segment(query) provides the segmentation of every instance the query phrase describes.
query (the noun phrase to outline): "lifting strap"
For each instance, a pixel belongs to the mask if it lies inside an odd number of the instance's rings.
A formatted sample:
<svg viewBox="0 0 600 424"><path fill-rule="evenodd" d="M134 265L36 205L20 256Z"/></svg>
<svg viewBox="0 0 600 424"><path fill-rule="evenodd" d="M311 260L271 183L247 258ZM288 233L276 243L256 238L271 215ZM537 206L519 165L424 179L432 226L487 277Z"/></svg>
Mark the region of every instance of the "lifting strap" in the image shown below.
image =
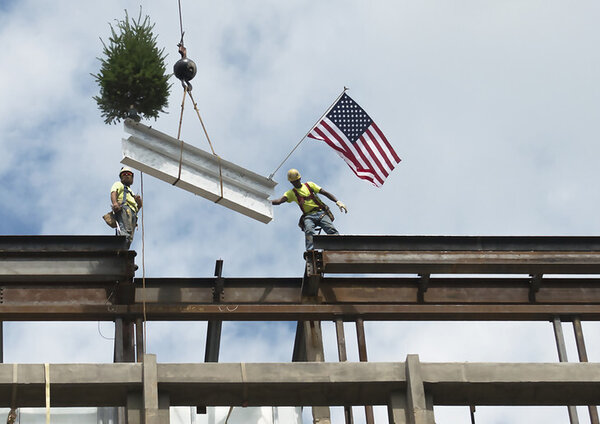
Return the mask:
<svg viewBox="0 0 600 424"><path fill-rule="evenodd" d="M299 220L298 225L303 232L304 230L304 217L309 213L317 212L319 210L323 212L323 215L319 218L322 218L324 214L328 215L332 222L335 219L333 214L328 206L322 202L320 198L316 196L313 190L308 183L303 183L307 188L309 192L309 196L301 196L295 187L292 189L296 197L299 206L302 212L302 214ZM313 200L319 207L318 209L314 209L305 213L303 206L306 200L307 199Z"/></svg>
<svg viewBox="0 0 600 424"><path fill-rule="evenodd" d="M307 214L304 210L303 206L306 200L309 199L316 203L322 210L326 211L328 208L316 195L313 190L308 183L304 183L304 185L308 190L310 195L306 196L301 196L295 187L292 189L295 195L303 215ZM317 210L313 209L311 212Z"/></svg>

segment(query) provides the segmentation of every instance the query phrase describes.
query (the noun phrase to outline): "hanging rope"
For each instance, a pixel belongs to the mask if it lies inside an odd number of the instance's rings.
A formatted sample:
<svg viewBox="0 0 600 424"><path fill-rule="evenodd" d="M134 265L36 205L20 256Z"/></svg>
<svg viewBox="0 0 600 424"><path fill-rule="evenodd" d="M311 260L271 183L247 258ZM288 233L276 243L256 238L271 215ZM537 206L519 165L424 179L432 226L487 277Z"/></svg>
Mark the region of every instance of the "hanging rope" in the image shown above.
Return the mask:
<svg viewBox="0 0 600 424"><path fill-rule="evenodd" d="M46 414L46 424L50 424L50 380L49 367L50 367L49 363L45 363L44 365L45 377L45 392Z"/></svg>
<svg viewBox="0 0 600 424"><path fill-rule="evenodd" d="M273 172L269 177L271 180L275 174L281 167L304 140L308 135L313 130L315 126L317 126L324 116L328 114L329 112L343 95L349 88L344 86L344 88L342 92L330 106L326 111L315 123L310 129L300 140L292 150L283 160L279 165Z"/></svg>
<svg viewBox="0 0 600 424"><path fill-rule="evenodd" d="M142 298L143 320L143 353L147 352L146 348L147 344L147 329L146 325L147 321L146 308L146 297L145 264L145 237L144 214L144 207L142 207L141 219L142 223ZM140 189L142 198L142 202L144 198L143 179L143 171L140 174L140 183L141 185Z"/></svg>
<svg viewBox="0 0 600 424"><path fill-rule="evenodd" d="M177 137L177 139L180 140L182 124L183 114L186 96L187 88L184 86L183 96L181 106L180 116ZM184 142L181 139L180 150L180 156L178 170L178 174L177 178L174 183L171 184L175 186L180 180L182 168L182 162Z"/></svg>
<svg viewBox="0 0 600 424"><path fill-rule="evenodd" d="M197 104L194 99L190 90L186 93L189 95L192 102L194 106L194 110L195 110L200 122L210 147L212 154L217 157L219 170L220 193L220 197L214 203L219 203L223 198L223 186L222 167L221 160L220 156L216 154L209 136L202 118L201 117Z"/></svg>

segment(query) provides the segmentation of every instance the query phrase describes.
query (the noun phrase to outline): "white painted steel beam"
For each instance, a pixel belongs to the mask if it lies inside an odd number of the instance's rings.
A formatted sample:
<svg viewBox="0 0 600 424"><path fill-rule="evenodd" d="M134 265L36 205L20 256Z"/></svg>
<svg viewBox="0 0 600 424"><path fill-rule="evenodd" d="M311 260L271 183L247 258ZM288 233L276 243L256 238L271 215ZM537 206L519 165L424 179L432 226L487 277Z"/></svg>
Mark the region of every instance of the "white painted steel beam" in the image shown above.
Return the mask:
<svg viewBox="0 0 600 424"><path fill-rule="evenodd" d="M129 119L125 121L124 128L131 136L122 140L123 163L147 174L212 201L264 223L270 222L273 218L273 210L269 198L273 193L276 182L225 160L188 144L183 142L183 157L181 167L181 177L177 181L182 142L159 131ZM223 186L223 196L221 199L221 179L219 169L220 161Z"/></svg>

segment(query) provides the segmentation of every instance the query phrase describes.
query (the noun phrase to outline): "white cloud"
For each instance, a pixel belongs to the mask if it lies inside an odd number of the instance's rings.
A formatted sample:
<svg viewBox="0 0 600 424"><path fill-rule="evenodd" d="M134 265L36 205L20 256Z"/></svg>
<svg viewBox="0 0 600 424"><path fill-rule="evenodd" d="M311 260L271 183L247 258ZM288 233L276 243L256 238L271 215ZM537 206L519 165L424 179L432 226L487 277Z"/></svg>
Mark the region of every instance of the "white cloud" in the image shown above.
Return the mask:
<svg viewBox="0 0 600 424"><path fill-rule="evenodd" d="M444 2L339 1L324 2L224 1L216 3L182 2L187 53L199 66L193 92L218 154L260 174L269 175L346 84L386 134L403 160L380 190L358 180L326 144L307 139L275 176L277 197L287 189L285 170L292 166L342 199L349 207L348 215L336 214L339 231L348 234L595 235L600 229L596 215L600 201L596 190L600 100L597 78L600 63L598 23L600 8L593 0L569 4L560 1ZM121 126L105 126L92 98L98 91L90 74L98 71L101 42L109 36L108 23L123 17L123 8L137 16L139 3L128 1L83 2L27 0L0 7L0 117L0 172L7 227L15 233L37 229L42 234L111 234L99 217L108 210L108 190L119 170ZM281 205L275 209L275 221L266 226L144 175L146 272L148 276L197 277L212 276L215 259L224 258L224 276L302 276L303 235L296 227L296 205ZM476 323L366 323L370 359L402 361L407 353L418 353L423 361L503 360L556 361L550 324ZM95 323L73 325L77 342L89 347L74 353L75 343L57 339L63 325L7 324L6 338L12 343L4 360L17 362L51 360L111 361L112 350L93 332ZM232 360L289 360L293 338L287 324L226 324L223 356ZM150 324L149 345L164 361L202 360L205 323ZM165 47L170 65L178 58L179 25L176 4L148 0L142 8L155 21L159 44ZM180 85L174 78L168 113L149 124L168 134L176 135L181 101ZM186 105L182 137L199 148L209 149L190 102ZM584 323L591 360L599 349L594 323ZM469 419L463 412L439 409L439 422ZM550 410L535 416L546 422L564 421L564 411ZM508 420L506 413L489 407L477 413L499 421ZM46 350L29 349L27 340L42 334ZM509 421L528 422L528 412L519 410ZM141 265L141 231L133 242ZM335 346L327 345L329 359L336 359ZM140 192L139 173L133 187ZM190 348L176 351L180 341ZM331 324L324 328L331 339Z"/></svg>

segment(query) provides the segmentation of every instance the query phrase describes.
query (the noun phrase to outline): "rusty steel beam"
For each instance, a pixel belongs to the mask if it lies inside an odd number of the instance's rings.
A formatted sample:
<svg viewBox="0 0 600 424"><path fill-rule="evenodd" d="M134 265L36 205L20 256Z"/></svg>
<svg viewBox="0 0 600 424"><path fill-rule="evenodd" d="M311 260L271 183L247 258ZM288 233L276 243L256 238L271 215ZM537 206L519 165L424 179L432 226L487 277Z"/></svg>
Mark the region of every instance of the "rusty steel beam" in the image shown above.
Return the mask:
<svg viewBox="0 0 600 424"><path fill-rule="evenodd" d="M462 251L326 251L313 253L322 256L322 268L318 271L322 273L376 273L437 274L600 274L600 251L570 252L484 251L480 252Z"/></svg>
<svg viewBox="0 0 600 424"><path fill-rule="evenodd" d="M530 303L528 294L530 290L531 278L430 278L428 285L428 289L423 295L423 302L428 303ZM412 303L418 301L419 277L396 278L326 277L321 280L316 298L322 303ZM278 304L301 303L300 278L258 278L236 279L224 278L224 288L222 296L222 303L227 304ZM200 281L193 279L146 279L146 303L164 304L183 303L212 303L213 280ZM594 278L544 278L536 294L536 303L580 303L585 304L600 303L600 279ZM136 300L139 304L143 297L138 278L136 281Z"/></svg>
<svg viewBox="0 0 600 424"><path fill-rule="evenodd" d="M300 292L301 279L223 279L222 302L215 303L212 294L214 279L207 279L204 284L196 284L193 279L173 283L173 279L152 279L146 290L146 303L150 320L213 320L304 320L360 318L368 320L408 320L415 319L436 320L484 319L503 320L515 319L540 320L552 319L555 314L568 317L580 314L583 320L597 319L600 306L600 280L584 278L543 279L536 295L536 302L529 302L530 279L524 278L431 278L426 292L419 298L419 277L409 278L324 278L314 302L304 303ZM136 304L124 301L135 296L118 296L120 284L112 287L38 286L6 285L1 289L0 320L113 320L117 317L141 318L142 289L135 283L125 287L135 291Z"/></svg>
<svg viewBox="0 0 600 424"><path fill-rule="evenodd" d="M577 315L583 320L600 320L600 305L511 305L507 304L497 305L483 304L462 305L448 304L309 304L280 305L239 305L146 305L146 312L149 320L206 320L217 319L225 321L260 321L335 320L339 319L350 321L357 319L381 321L394 320L422 321L435 320L484 320L505 321L512 320L535 321L547 321L558 315L567 319ZM141 314L141 306L136 305L129 308L131 314Z"/></svg>
<svg viewBox="0 0 600 424"><path fill-rule="evenodd" d="M314 235L313 240L315 249L331 251L444 251L568 251L578 252L600 251L600 237L596 236L406 236L384 235Z"/></svg>
<svg viewBox="0 0 600 424"><path fill-rule="evenodd" d="M70 235L2 235L0 238L0 252L21 252L21 253L46 251L47 252L80 252L82 251L95 252L103 251L128 250L125 236Z"/></svg>
<svg viewBox="0 0 600 424"><path fill-rule="evenodd" d="M287 321L310 320L344 320L349 321L357 319L383 321L396 320L400 321L447 320L483 320L506 321L510 320L541 321L552 320L554 316L561 316L567 321L577 316L582 320L600 320L600 304L520 304L498 303L494 304L420 303L364 303L310 304L293 303L281 304L179 304L146 304L146 315L148 320L163 321L208 320L235 321ZM135 320L143 316L142 305L81 305L69 304L55 305L42 304L38 305L0 305L0 321L92 321L97 320L112 321L116 318Z"/></svg>
<svg viewBox="0 0 600 424"><path fill-rule="evenodd" d="M403 303L451 303L455 304L486 303L494 304L515 303L530 303L531 278L430 278L425 292L419 297L420 278L416 277L396 278L326 277L322 279L315 299L322 303L338 304ZM30 285L22 283L0 286L1 305L12 306L25 305L104 305L108 302L122 304L141 303L145 296L146 304L208 304L214 302L213 289L214 279L184 279L148 279L144 294L139 278L132 284L125 283L100 285L87 284L80 286L64 284ZM273 278L260 278L234 279L224 278L221 304L295 304L302 303L300 278L279 279ZM537 289L534 303L543 304L600 304L600 278L544 278Z"/></svg>

